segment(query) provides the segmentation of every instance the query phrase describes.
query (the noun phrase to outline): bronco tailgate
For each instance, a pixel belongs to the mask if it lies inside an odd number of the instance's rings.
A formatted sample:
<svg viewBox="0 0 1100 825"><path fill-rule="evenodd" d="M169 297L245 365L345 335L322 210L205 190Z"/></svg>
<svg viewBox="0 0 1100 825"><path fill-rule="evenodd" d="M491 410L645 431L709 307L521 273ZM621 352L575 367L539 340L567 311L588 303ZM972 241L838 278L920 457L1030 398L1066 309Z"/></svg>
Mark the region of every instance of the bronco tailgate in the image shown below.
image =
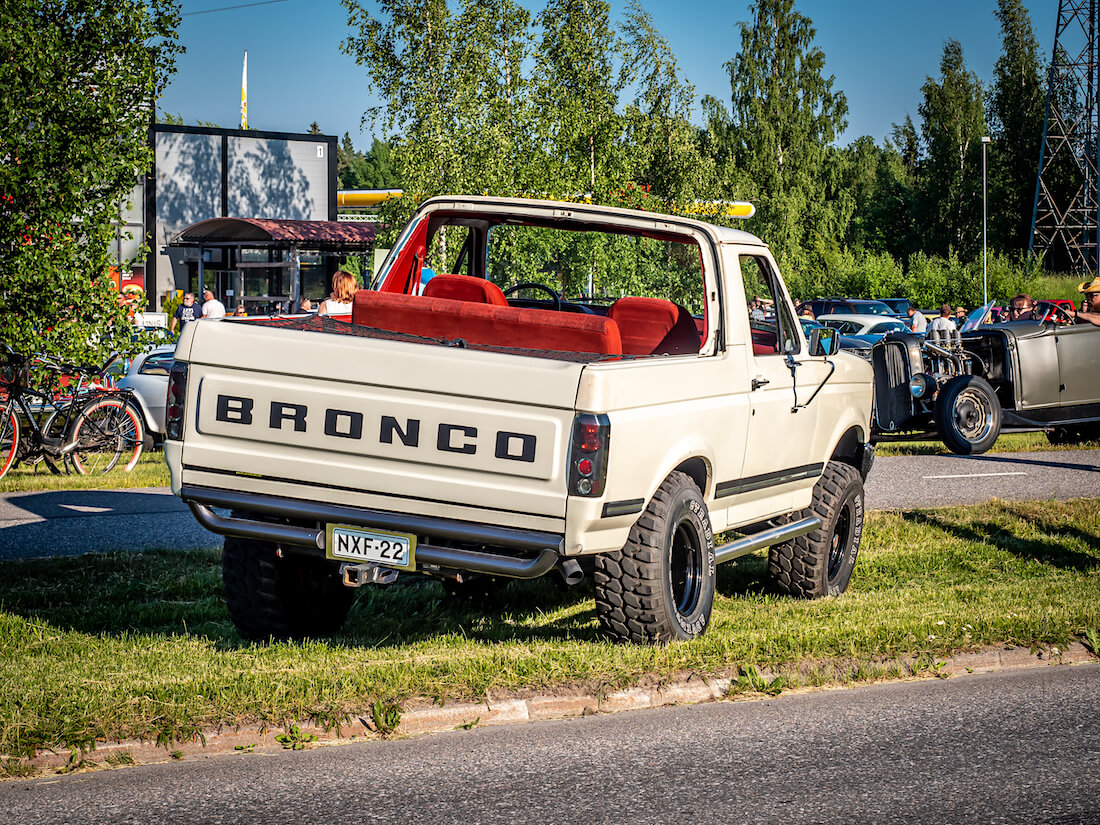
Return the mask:
<svg viewBox="0 0 1100 825"><path fill-rule="evenodd" d="M179 359L189 363L188 410L182 459L181 484L235 490L360 507L557 531L563 528L566 505L566 460L582 363L409 342L273 329L232 322L208 322Z"/></svg>

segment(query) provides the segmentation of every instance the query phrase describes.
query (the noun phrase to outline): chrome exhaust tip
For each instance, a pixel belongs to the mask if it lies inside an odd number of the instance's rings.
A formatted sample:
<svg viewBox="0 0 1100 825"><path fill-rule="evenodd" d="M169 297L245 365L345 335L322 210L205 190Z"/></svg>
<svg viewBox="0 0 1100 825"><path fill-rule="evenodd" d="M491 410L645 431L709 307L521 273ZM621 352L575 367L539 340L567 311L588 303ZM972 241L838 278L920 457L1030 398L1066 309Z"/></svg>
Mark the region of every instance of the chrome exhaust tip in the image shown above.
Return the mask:
<svg viewBox="0 0 1100 825"><path fill-rule="evenodd" d="M565 584L570 587L577 585L584 579L584 572L576 559L569 558L562 561L559 565L558 570Z"/></svg>

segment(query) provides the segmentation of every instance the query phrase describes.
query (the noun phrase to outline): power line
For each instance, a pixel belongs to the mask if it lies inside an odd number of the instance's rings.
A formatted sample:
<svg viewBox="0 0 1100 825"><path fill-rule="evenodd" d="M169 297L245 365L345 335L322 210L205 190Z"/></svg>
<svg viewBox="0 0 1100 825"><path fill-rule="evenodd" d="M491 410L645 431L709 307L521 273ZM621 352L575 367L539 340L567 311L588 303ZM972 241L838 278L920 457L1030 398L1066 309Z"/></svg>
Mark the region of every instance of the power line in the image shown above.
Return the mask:
<svg viewBox="0 0 1100 825"><path fill-rule="evenodd" d="M182 12L181 17L232 10L249 7L268 5L278 3L287 2L287 0L263 0L260 2L255 2L243 4L191 12Z"/></svg>

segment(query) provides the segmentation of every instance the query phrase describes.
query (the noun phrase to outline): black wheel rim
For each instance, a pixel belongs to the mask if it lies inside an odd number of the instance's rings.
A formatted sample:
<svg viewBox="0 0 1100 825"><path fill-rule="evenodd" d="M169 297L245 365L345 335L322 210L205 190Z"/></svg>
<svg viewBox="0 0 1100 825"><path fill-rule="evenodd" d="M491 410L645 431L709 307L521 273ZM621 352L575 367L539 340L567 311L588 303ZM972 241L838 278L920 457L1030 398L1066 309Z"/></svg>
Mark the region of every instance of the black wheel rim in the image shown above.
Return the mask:
<svg viewBox="0 0 1100 825"><path fill-rule="evenodd" d="M699 601L703 577L703 567L702 548L698 534L693 525L687 521L681 521L675 529L670 550L670 567L669 571L672 599L677 611L681 615L687 615L694 611Z"/></svg>
<svg viewBox="0 0 1100 825"><path fill-rule="evenodd" d="M852 524L850 510L850 505L846 504L840 511L832 534L828 567L828 579L833 580L842 565L846 551L851 539L851 528Z"/></svg>

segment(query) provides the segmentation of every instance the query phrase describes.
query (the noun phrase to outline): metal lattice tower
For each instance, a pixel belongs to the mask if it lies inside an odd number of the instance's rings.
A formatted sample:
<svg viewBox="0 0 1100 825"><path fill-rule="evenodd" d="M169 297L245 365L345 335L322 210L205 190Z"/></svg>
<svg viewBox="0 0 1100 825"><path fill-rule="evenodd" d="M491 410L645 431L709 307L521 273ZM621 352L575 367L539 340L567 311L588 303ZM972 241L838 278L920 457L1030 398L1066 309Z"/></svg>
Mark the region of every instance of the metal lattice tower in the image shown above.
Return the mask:
<svg viewBox="0 0 1100 825"><path fill-rule="evenodd" d="M1033 215L1030 251L1043 257L1046 267L1093 275L1098 269L1098 150L1097 140L1100 135L1100 107L1097 102L1098 80L1098 0L1059 0L1059 11L1049 75L1047 104Z"/></svg>

